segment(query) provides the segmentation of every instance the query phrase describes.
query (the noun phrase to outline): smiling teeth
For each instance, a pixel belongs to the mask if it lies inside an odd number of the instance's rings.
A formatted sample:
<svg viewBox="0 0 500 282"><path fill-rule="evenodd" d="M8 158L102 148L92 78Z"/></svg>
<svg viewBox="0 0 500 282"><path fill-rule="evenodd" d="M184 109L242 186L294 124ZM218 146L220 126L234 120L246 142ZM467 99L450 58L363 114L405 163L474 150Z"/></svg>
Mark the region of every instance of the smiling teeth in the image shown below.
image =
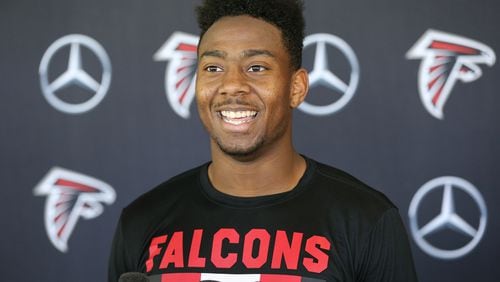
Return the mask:
<svg viewBox="0 0 500 282"><path fill-rule="evenodd" d="M246 118L250 117L254 117L257 113L256 111L221 111L221 115L225 118L234 119Z"/></svg>
<svg viewBox="0 0 500 282"><path fill-rule="evenodd" d="M224 121L231 124L235 125L239 125L241 124L250 122L257 115L257 111L221 111L220 113Z"/></svg>

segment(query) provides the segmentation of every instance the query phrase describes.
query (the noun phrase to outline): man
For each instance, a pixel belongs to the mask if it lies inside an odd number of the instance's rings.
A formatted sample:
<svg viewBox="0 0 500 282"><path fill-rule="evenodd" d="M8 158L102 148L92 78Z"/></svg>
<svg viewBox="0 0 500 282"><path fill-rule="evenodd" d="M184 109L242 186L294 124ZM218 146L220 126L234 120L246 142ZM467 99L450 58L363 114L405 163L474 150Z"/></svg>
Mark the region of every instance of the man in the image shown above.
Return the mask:
<svg viewBox="0 0 500 282"><path fill-rule="evenodd" d="M116 281L123 272L142 272L155 279L163 281L346 281L417 281L407 237L396 208L387 198L344 172L316 162L297 153L292 144L292 112L304 99L308 90L307 71L300 67L304 26L301 1L295 0L206 0L198 10L198 20L202 31L198 49L196 96L200 118L209 134L212 161L175 177L142 196L124 209L116 232L110 262L109 282Z"/></svg>

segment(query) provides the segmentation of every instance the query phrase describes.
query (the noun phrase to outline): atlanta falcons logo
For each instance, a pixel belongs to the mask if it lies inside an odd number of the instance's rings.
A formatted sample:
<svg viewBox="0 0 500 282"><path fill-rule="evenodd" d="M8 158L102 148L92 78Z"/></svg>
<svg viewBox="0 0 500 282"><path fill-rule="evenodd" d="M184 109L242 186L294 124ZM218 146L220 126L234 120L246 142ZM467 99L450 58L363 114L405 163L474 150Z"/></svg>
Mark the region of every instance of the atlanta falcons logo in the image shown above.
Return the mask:
<svg viewBox="0 0 500 282"><path fill-rule="evenodd" d="M491 66L495 63L496 57L492 49L482 43L463 37L435 30L428 30L422 36L406 54L407 59L422 59L419 71L419 90L421 99L424 105L431 115L439 119L443 119L443 108L457 80L459 80L465 83L471 82L481 77L482 71L477 64L484 64Z"/></svg>
<svg viewBox="0 0 500 282"><path fill-rule="evenodd" d="M171 106L177 114L186 119L190 117L189 109L195 95L196 66L197 62L197 46L199 38L196 36L181 32L175 32L170 37L154 55L154 61L170 61L167 65L165 75L165 88L168 100Z"/></svg>
<svg viewBox="0 0 500 282"><path fill-rule="evenodd" d="M50 240L56 248L62 252L66 252L68 248L67 245L68 240L72 233L79 218L91 219L100 215L103 211L103 207L102 203L111 204L115 201L115 193L111 186L95 178L61 168L53 167L34 189L35 196L47 196L45 207L45 226Z"/></svg>

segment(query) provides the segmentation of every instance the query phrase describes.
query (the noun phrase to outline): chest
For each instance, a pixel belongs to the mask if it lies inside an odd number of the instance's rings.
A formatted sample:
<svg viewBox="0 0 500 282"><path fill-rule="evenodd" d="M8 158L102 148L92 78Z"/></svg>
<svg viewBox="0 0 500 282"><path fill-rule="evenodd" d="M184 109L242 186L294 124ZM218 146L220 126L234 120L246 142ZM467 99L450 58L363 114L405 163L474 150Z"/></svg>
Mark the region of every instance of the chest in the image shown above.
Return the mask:
<svg viewBox="0 0 500 282"><path fill-rule="evenodd" d="M349 245L344 230L335 230L333 219L317 210L309 209L296 210L288 208L273 207L261 209L244 209L230 210L222 208L196 210L186 209L176 209L177 215L167 215L154 226L144 239L140 265L148 275L177 275L189 273L197 277L203 274L205 278L196 278L192 281L247 281L286 281L347 281L352 272ZM171 281L191 281L184 277ZM208 274L212 275L210 279L206 278Z"/></svg>

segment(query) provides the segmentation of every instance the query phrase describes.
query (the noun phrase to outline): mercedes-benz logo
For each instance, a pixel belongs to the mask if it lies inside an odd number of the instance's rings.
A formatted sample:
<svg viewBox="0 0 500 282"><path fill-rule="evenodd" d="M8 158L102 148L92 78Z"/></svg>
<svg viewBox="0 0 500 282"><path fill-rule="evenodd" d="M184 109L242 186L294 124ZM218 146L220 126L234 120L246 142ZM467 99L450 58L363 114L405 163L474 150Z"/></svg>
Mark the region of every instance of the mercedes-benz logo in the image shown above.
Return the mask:
<svg viewBox="0 0 500 282"><path fill-rule="evenodd" d="M327 87L341 94L343 97L328 105L313 105L304 101L298 108L307 113L314 115L325 115L335 113L346 105L352 98L356 90L359 80L359 73L360 73L358 60L353 50L345 41L338 37L333 35L320 33L307 36L304 40L304 49L311 45L316 44L315 55L313 69L309 74L309 79L311 88L320 85ZM339 49L349 62L351 69L349 81L345 82L330 70L328 65L327 48L327 44Z"/></svg>
<svg viewBox="0 0 500 282"><path fill-rule="evenodd" d="M79 114L90 110L99 104L106 94L109 88L111 79L111 65L109 57L103 47L96 41L88 36L77 34L71 34L58 39L50 46L44 54L40 63L39 71L41 88L45 98L55 108L63 112L71 114ZM48 70L53 56L61 49L68 45L70 49L67 69L55 79L51 82L49 81ZM81 48L86 47L95 54L101 63L102 71L100 82L96 81L93 77L82 68L82 61ZM69 103L59 98L55 93L69 86L77 86L88 91L95 93L91 98L81 103Z"/></svg>
<svg viewBox="0 0 500 282"><path fill-rule="evenodd" d="M413 237L420 248L428 254L434 257L444 259L454 259L459 258L467 254L475 248L480 241L485 232L487 221L487 210L485 202L479 191L469 182L461 178L450 176L444 176L432 180L423 185L414 196L410 204L409 211L410 226ZM449 228L454 231L471 238L469 242L460 248L452 250L444 249L434 246L424 238L445 228ZM480 214L479 223L477 227L473 226L461 217L455 210L455 202L453 194L454 189L459 189L465 192L473 199L479 210ZM443 194L441 204L441 210L439 214L423 226L419 226L417 218L419 206L424 199L426 195L434 189L443 189Z"/></svg>

